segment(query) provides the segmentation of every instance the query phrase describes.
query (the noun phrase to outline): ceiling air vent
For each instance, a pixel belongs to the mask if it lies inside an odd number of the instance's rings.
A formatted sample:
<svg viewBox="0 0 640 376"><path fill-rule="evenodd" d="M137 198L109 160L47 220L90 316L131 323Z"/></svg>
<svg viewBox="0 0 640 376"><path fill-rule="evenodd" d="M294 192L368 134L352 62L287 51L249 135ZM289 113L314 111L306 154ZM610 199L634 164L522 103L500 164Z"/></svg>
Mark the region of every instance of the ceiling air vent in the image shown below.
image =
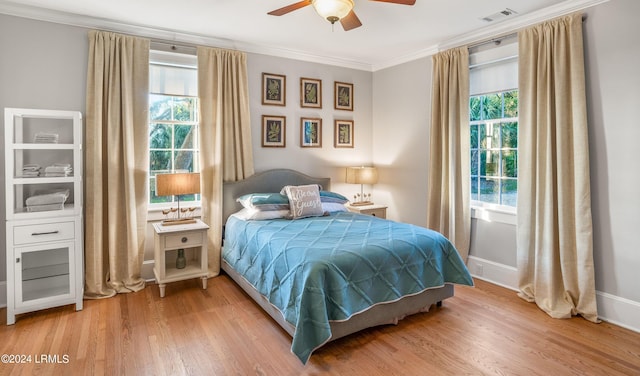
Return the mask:
<svg viewBox="0 0 640 376"><path fill-rule="evenodd" d="M519 13L509 8L505 8L504 10L498 12L481 18L481 20L488 22L493 22L502 20L508 17Z"/></svg>

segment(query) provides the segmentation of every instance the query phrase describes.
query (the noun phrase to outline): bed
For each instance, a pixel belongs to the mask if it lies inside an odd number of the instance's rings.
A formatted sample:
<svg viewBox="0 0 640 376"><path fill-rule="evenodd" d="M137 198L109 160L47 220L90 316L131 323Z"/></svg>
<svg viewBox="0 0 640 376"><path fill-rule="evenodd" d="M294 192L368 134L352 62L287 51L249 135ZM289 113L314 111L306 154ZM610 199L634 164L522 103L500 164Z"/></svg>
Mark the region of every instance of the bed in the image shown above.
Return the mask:
<svg viewBox="0 0 640 376"><path fill-rule="evenodd" d="M339 210L321 216L291 220L282 218L259 220L248 220L237 214L244 207L236 200L242 196L253 193L280 192L284 186L318 185L325 192L330 192L330 180L326 178L315 178L292 170L278 169L258 173L242 181L225 183L223 189L223 211L225 226L221 268L292 337L292 351L303 363L307 362L313 351L328 342L372 326L396 323L408 315L426 311L433 305L453 296L453 284L473 285L471 276L451 243L439 233L416 226Z"/></svg>

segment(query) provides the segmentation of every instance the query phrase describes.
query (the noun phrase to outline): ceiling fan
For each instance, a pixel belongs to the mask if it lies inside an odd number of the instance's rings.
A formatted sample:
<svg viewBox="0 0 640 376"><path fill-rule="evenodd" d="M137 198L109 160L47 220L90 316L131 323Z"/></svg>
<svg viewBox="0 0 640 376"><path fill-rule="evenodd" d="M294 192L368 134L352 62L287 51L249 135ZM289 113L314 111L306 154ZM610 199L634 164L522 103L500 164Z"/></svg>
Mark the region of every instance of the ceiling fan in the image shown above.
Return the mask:
<svg viewBox="0 0 640 376"><path fill-rule="evenodd" d="M333 25L336 21L340 21L345 31L348 31L363 25L353 10L354 4L354 0L303 0L272 11L267 14L277 16L281 16L312 4L318 14L329 21ZM414 5L416 0L368 0L374 1L407 5Z"/></svg>

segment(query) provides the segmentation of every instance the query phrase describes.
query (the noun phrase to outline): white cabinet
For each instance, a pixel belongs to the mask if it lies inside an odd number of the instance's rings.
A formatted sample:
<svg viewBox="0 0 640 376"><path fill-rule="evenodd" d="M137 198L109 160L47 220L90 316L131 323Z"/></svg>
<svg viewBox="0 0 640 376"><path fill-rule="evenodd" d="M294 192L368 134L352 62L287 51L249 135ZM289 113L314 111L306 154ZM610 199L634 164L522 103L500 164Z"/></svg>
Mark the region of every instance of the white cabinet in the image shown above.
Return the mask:
<svg viewBox="0 0 640 376"><path fill-rule="evenodd" d="M82 190L82 117L80 112L5 108L5 160L7 255L7 325L15 324L15 315L41 309L75 303L77 311L82 309L83 287L84 283L83 262Z"/></svg>
<svg viewBox="0 0 640 376"><path fill-rule="evenodd" d="M76 310L82 310L83 283L82 245L77 236L82 230L81 217L70 217L65 219L49 218L42 218L27 220L7 221L7 325L15 324L15 315L42 309L69 304L76 304Z"/></svg>

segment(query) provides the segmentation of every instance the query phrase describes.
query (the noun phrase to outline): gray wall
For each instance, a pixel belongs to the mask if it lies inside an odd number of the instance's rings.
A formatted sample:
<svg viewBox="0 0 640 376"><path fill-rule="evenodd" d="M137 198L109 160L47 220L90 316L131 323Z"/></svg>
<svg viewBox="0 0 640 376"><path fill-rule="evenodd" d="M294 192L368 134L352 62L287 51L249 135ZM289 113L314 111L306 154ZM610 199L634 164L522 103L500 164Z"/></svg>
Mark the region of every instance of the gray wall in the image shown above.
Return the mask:
<svg viewBox="0 0 640 376"><path fill-rule="evenodd" d="M332 189L337 190L346 195L352 195L360 191L360 186L345 183L345 167L355 165L372 164L372 73L368 72L257 54L249 54L247 59L250 88L251 118L254 149L254 164L256 171L286 167L298 170L314 176L326 176L332 178ZM286 75L286 107L261 105L261 77L263 72ZM261 148L262 115L286 116L286 148ZM300 117L322 118L322 148L300 148ZM301 108L300 103L300 77L322 79L322 109ZM354 111L335 110L333 102L334 94L334 81L354 83ZM334 120L354 120L354 148L334 148Z"/></svg>
<svg viewBox="0 0 640 376"><path fill-rule="evenodd" d="M375 72L373 81L374 95L373 101L374 124L373 151L375 164L380 169L379 183L375 185L374 202L388 205L388 218L426 227L426 188L428 172L430 104L431 74L432 65L430 58L423 58L398 66Z"/></svg>
<svg viewBox="0 0 640 376"><path fill-rule="evenodd" d="M636 281L640 263L637 241L640 206L640 172L634 154L640 139L636 110L640 101L640 76L637 71L640 64L640 25L635 18L640 12L640 2L632 0L617 0L586 10L587 19L584 25L587 96L589 123L592 198L594 237L594 255L596 267L596 287L598 291L640 303L640 290ZM426 193L430 91L422 86L430 84L431 62L420 60L374 72L374 161L381 164L393 163L393 168L388 169L383 183L398 185L388 189L392 196L390 212L397 219L421 225L425 224ZM514 225L473 219L470 255L512 267L516 265L516 230Z"/></svg>
<svg viewBox="0 0 640 376"><path fill-rule="evenodd" d="M594 229L594 251L596 271L596 286L599 290L640 303L638 276L640 269L640 254L638 245L640 204L640 171L636 154L640 140L640 130L637 113L640 102L640 75L637 70L640 65L640 24L637 19L640 9L640 3L636 0L615 0L590 10L584 26L586 43L585 47L587 78L587 92L589 124L592 200L592 209Z"/></svg>
<svg viewBox="0 0 640 376"><path fill-rule="evenodd" d="M55 109L85 111L86 72L87 66L88 44L86 33L83 29L23 19L0 14L0 108L2 112L2 121L4 125L4 107ZM6 281L5 199L4 162L4 153L0 157L0 174L2 181L0 185L0 194L3 198L0 204L0 216L2 225L0 231L0 281ZM4 131L0 136L2 148L4 151Z"/></svg>

